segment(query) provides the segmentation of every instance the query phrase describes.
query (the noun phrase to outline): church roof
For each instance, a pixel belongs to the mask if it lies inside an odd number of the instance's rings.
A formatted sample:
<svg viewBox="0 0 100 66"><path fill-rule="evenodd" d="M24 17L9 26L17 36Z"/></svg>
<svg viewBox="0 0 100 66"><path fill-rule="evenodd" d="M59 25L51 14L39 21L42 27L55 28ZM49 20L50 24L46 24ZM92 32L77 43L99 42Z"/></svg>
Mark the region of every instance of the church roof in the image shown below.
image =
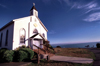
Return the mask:
<svg viewBox="0 0 100 66"><path fill-rule="evenodd" d="M38 17L36 18L38 19L40 23L47 32L48 30L47 29Z"/></svg>
<svg viewBox="0 0 100 66"><path fill-rule="evenodd" d="M26 17L24 17L16 19L13 20L8 23L1 28L0 27L0 31L1 31L7 27L12 24L17 20L19 20L25 18L29 18L30 16ZM40 23L47 32L48 30L47 29L38 17L36 17L39 21Z"/></svg>
<svg viewBox="0 0 100 66"><path fill-rule="evenodd" d="M37 10L35 7L36 6L33 6L30 11L34 9Z"/></svg>
<svg viewBox="0 0 100 66"><path fill-rule="evenodd" d="M33 38L38 35L44 39L46 41L48 40L39 33L36 33L36 34L30 37L31 38Z"/></svg>
<svg viewBox="0 0 100 66"><path fill-rule="evenodd" d="M11 21L5 25L1 28L0 27L0 31L1 31L10 25L14 23L13 19L12 21Z"/></svg>

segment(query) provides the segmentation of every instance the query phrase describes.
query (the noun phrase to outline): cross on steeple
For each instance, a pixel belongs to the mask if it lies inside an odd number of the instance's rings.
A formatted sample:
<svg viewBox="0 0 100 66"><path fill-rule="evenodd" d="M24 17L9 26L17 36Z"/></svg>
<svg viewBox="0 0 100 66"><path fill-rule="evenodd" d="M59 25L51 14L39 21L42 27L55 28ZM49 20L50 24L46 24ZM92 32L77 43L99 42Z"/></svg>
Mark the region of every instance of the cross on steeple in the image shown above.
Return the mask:
<svg viewBox="0 0 100 66"><path fill-rule="evenodd" d="M33 3L33 6L35 6L35 3Z"/></svg>
<svg viewBox="0 0 100 66"><path fill-rule="evenodd" d="M35 7L35 3L33 3L33 6L30 11L30 15L38 16L38 12L36 8Z"/></svg>

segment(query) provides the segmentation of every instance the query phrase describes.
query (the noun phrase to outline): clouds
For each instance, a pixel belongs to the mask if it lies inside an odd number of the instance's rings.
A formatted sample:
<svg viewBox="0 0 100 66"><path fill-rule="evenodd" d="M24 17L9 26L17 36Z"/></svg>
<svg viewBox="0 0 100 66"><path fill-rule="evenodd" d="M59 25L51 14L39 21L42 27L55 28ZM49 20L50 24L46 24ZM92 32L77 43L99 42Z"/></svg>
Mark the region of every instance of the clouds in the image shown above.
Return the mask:
<svg viewBox="0 0 100 66"><path fill-rule="evenodd" d="M77 1L73 0L62 0L65 1L67 5L71 7L72 10L73 8L76 9L82 9L86 11L85 13L89 13L91 11L96 9L97 11L98 9L98 3L94 1L86 2L86 0L75 0Z"/></svg>
<svg viewBox="0 0 100 66"><path fill-rule="evenodd" d="M96 1L99 1L97 0L55 0L60 3L60 5L66 4L66 5L70 7L70 10L74 9L78 9L82 11L83 14L79 14L82 15L86 15L86 16L83 20L82 18L83 21L92 22L96 21L100 19L100 11L99 13L100 9L100 4L99 6L100 3ZM45 3L54 2L54 0L41 0Z"/></svg>
<svg viewBox="0 0 100 66"><path fill-rule="evenodd" d="M95 13L89 15L89 16L84 19L84 21L91 22L100 20L100 12Z"/></svg>
<svg viewBox="0 0 100 66"><path fill-rule="evenodd" d="M5 5L1 4L0 3L0 7L7 8Z"/></svg>
<svg viewBox="0 0 100 66"><path fill-rule="evenodd" d="M66 0L66 4L69 6L71 6L71 9L79 9L83 10L84 14L88 16L86 17L84 17L86 18L81 20L88 22L92 22L100 20L100 12L97 12L100 10L100 6L98 2L95 0L88 2L85 1L87 0L82 0L78 1L80 0L73 1L75 0ZM91 14L91 12L92 12L92 13ZM89 14L90 15L88 15L88 14Z"/></svg>
<svg viewBox="0 0 100 66"><path fill-rule="evenodd" d="M94 10L99 10L100 8L98 6L98 2L97 4L96 0L89 0L91 1L83 0L56 0L57 3L58 1L60 4L61 5L66 4L66 5L70 7L70 9L74 9L72 8L77 9L84 9L86 14L87 13L88 13ZM49 4L47 3L53 2L51 3L55 2L54 0L42 0L43 2ZM64 4L62 4L62 3L63 3Z"/></svg>

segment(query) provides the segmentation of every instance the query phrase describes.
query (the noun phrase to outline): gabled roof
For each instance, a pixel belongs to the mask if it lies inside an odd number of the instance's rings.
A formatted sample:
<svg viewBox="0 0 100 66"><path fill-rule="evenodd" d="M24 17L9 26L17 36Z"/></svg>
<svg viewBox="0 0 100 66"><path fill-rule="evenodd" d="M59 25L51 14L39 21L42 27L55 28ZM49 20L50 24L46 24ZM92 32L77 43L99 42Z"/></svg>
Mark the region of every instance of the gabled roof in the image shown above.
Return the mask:
<svg viewBox="0 0 100 66"><path fill-rule="evenodd" d="M33 6L30 11L34 9L37 10L35 7L36 6Z"/></svg>
<svg viewBox="0 0 100 66"><path fill-rule="evenodd" d="M10 25L14 23L14 21L25 18L26 18L28 17L24 17L16 19L15 19L11 21L5 25L1 28L0 27L0 31L4 29ZM47 32L48 30L47 29L38 17L36 17L39 21L40 23ZM29 15L28 18L30 17Z"/></svg>
<svg viewBox="0 0 100 66"><path fill-rule="evenodd" d="M14 23L13 19L12 21L11 21L5 25L1 28L0 27L0 31L1 31L10 25Z"/></svg>
<svg viewBox="0 0 100 66"><path fill-rule="evenodd" d="M40 23L47 32L48 32L47 28L46 28L39 18L36 16L37 20L38 19Z"/></svg>
<svg viewBox="0 0 100 66"><path fill-rule="evenodd" d="M30 37L31 38L33 38L38 35L44 39L46 41L48 40L39 33L36 33L36 34Z"/></svg>

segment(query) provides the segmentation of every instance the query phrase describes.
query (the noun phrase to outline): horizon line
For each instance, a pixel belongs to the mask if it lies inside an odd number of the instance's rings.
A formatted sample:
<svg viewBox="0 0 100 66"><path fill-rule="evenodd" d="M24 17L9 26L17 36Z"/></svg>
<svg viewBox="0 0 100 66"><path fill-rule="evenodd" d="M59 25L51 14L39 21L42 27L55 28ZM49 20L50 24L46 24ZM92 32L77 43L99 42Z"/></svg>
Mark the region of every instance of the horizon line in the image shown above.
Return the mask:
<svg viewBox="0 0 100 66"><path fill-rule="evenodd" d="M100 42L100 40L98 41L92 41L80 42L72 42L60 43L49 43L52 44L72 44L83 43L87 43L96 42Z"/></svg>

